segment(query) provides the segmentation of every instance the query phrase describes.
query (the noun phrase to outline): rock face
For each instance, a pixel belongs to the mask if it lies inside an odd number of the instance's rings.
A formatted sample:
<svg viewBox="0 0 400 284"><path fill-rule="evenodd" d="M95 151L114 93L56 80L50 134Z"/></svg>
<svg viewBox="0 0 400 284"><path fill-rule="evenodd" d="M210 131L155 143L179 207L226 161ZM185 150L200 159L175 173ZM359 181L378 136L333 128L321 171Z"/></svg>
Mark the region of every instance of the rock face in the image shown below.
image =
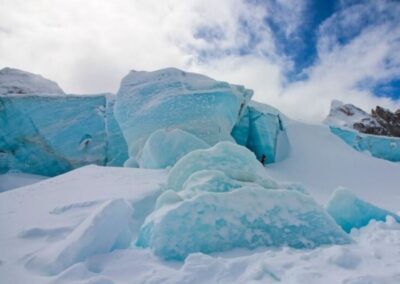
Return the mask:
<svg viewBox="0 0 400 284"><path fill-rule="evenodd" d="M379 106L372 110L371 115L351 104L344 104L338 101L333 101L331 105L331 110L325 122L331 126L350 128L354 129L362 133L385 136L400 137L400 110L398 110L394 113L387 109L385 109Z"/></svg>
<svg viewBox="0 0 400 284"><path fill-rule="evenodd" d="M65 95L64 91L58 86L58 84L39 75L34 74L24 71L12 68L7 67L0 70L0 95L21 94L36 94L59 95Z"/></svg>

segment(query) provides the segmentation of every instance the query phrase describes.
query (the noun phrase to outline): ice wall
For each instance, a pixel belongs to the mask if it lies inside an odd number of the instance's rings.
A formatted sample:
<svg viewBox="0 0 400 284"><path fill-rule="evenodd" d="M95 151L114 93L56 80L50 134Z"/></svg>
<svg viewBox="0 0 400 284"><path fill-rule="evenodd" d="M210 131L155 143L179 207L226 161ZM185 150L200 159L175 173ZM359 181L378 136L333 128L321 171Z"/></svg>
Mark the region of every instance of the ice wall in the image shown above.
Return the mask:
<svg viewBox="0 0 400 284"><path fill-rule="evenodd" d="M400 161L400 138L395 137L381 136L360 133L352 130L336 127L331 126L330 131L339 137L345 142L352 147L358 151L363 152L365 151L370 153L372 156L383 159L391 161L396 162Z"/></svg>
<svg viewBox="0 0 400 284"><path fill-rule="evenodd" d="M245 112L242 118L235 126L232 132L232 135L237 143L246 147L252 151L263 164L272 163L282 160L287 157L289 150L289 141L285 129L284 122L285 116L273 107L264 104L253 102L251 102Z"/></svg>
<svg viewBox="0 0 400 284"><path fill-rule="evenodd" d="M30 95L9 95L0 97L0 172L5 172L13 170L48 176L53 176L87 164L107 165L122 165L124 158L124 143L121 139L118 126L112 116L112 112L107 111L107 100L105 95L81 96L68 95L64 96ZM108 132L111 136L109 142Z"/></svg>
<svg viewBox="0 0 400 284"><path fill-rule="evenodd" d="M151 72L142 72L131 71L122 81L117 96L115 115L120 125L129 148L130 159L126 164L133 166L138 165L141 158L142 150L149 136L155 131L162 129L172 130L179 129L190 133L210 145L226 140L232 141L231 132L234 125L239 119L253 92L241 86L237 86L214 80L202 75L186 72L173 68L169 68Z"/></svg>

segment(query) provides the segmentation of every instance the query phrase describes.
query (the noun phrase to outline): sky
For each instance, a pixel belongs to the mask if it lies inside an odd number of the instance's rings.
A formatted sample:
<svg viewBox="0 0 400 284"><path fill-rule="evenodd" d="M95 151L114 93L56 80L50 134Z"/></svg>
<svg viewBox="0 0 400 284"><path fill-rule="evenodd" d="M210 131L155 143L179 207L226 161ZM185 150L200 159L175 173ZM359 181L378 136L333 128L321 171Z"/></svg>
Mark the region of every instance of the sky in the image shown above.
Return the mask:
<svg viewBox="0 0 400 284"><path fill-rule="evenodd" d="M84 0L0 0L0 68L8 66L40 74L57 82L65 92L77 94L86 93L117 92L122 78L131 70L155 70L168 67L174 67L205 74L215 79L243 85L254 90L253 100L273 105L291 117L310 122L320 121L328 114L331 100L338 99L368 110L378 104L393 110L400 109L400 0L376 0L366 1L344 0L217 0Z"/></svg>

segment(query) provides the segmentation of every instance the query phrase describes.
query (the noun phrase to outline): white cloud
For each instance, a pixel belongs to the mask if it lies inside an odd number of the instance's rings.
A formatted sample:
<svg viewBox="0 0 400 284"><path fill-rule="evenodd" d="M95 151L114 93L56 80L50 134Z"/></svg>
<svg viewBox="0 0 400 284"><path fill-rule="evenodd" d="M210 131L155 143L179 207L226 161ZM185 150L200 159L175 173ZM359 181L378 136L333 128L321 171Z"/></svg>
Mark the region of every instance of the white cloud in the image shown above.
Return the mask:
<svg viewBox="0 0 400 284"><path fill-rule="evenodd" d="M355 87L358 82L367 78L377 81L398 75L398 68L399 28L384 22L365 30L344 46L338 44L338 39L329 35L338 31L334 27L342 23L360 21L351 13L339 12L325 23L319 32L318 61L306 71L308 80L287 85L283 73L292 67L293 62L277 50L272 32L264 22L266 18L271 17L280 24L288 37L293 36L303 21L305 1L278 0L276 5L270 5L264 8L241 0L202 1L198 0L181 1L177 0L118 0L114 1L98 0L79 1L47 0L28 1L18 0L0 0L0 63L4 66L10 66L41 74L58 82L65 91L72 93L116 92L121 79L130 69L143 70L153 70L171 66L204 73L214 78L244 85L255 90L255 99L275 105L292 116L308 120L320 120L326 115L331 98L336 98L356 103L363 107L371 107L377 103L390 107L398 106L398 103L374 97L367 90L361 91ZM214 40L193 36L200 27L218 28L222 35ZM199 52L225 54L217 57L199 61ZM238 56L238 46L252 48L245 56ZM258 39L250 43L249 30L256 34ZM390 68L384 64L389 56L395 67ZM388 7L376 4L375 12ZM368 11L368 7L364 5L359 8Z"/></svg>

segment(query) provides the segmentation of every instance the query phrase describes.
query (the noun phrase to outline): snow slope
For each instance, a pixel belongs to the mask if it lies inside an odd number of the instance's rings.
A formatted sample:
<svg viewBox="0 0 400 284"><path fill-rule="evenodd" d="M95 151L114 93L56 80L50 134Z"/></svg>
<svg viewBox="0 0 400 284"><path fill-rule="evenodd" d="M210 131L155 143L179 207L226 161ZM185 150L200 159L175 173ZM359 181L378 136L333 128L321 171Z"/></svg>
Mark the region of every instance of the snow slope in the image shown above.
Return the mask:
<svg viewBox="0 0 400 284"><path fill-rule="evenodd" d="M268 172L274 179L288 181L301 182L306 188L320 203L325 204L335 188L341 186L349 189L356 195L365 200L384 208L397 212L400 208L400 164L372 157L354 150L338 137L331 133L328 126L303 124L289 120L286 129L290 144L290 154L286 160L266 166Z"/></svg>
<svg viewBox="0 0 400 284"><path fill-rule="evenodd" d="M210 255L198 253L190 255L184 262L166 262L154 256L150 250L133 247L122 249L111 248L108 253L88 254L57 275L47 276L30 265L33 258L38 255L54 259L58 248L66 244L64 240L70 240L72 234L75 240L90 240L92 235L96 235L95 244L88 243L92 247L97 244L107 244L107 236L112 235L109 213L113 216L123 216L125 207L119 200L126 200L132 207L133 212L130 227L135 238L138 228L144 220L145 214L150 212L163 184L166 180L166 170L157 170L87 166L63 175L11 191L0 193L0 278L2 283L150 283L305 283L347 284L374 283L398 284L400 280L400 225L391 219L386 222L371 222L369 226L352 232L351 236L356 243L342 246L328 246L310 250L299 250L287 248L276 249L238 250ZM96 216L100 216L106 220L103 224L96 223ZM74 246L69 246L75 255ZM95 228L92 234L89 228Z"/></svg>
<svg viewBox="0 0 400 284"><path fill-rule="evenodd" d="M4 174L0 174L0 192L1 192L13 189L27 185L33 184L40 181L47 179L48 177L43 176L24 173L14 172L9 172Z"/></svg>

